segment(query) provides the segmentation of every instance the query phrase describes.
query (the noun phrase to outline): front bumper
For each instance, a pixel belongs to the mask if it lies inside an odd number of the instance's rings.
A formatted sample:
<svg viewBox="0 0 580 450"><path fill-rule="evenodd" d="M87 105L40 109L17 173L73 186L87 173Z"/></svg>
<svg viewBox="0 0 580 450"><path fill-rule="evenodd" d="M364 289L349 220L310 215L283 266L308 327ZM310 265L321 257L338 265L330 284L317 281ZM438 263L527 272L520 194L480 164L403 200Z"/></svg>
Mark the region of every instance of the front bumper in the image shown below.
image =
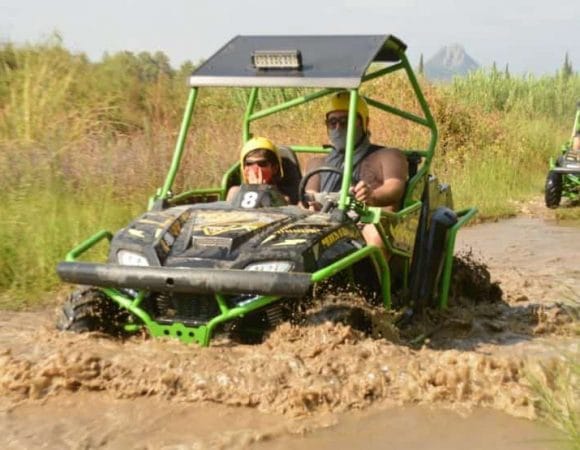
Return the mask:
<svg viewBox="0 0 580 450"><path fill-rule="evenodd" d="M160 292L192 293L197 294L237 294L270 295L289 297L301 297L307 293L311 284L311 274L305 273L265 272L258 272L235 269L202 269L126 266L114 264L109 264L78 262L60 262L57 267L57 273L62 280L70 283L111 288L122 288Z"/></svg>

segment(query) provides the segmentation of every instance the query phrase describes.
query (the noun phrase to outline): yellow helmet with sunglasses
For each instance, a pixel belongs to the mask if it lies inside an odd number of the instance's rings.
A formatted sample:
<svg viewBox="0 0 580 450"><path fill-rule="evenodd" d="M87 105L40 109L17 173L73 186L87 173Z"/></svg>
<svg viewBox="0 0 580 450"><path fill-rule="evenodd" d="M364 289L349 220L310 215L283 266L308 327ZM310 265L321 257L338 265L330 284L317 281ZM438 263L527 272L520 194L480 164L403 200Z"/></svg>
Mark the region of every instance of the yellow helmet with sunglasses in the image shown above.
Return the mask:
<svg viewBox="0 0 580 450"><path fill-rule="evenodd" d="M350 104L350 91L341 91L331 95L329 98L329 104L326 116L334 111L348 111ZM363 130L366 134L369 115L369 111L367 103L362 96L359 95L357 101L357 113L361 116Z"/></svg>
<svg viewBox="0 0 580 450"><path fill-rule="evenodd" d="M256 150L264 150L272 153L276 160L278 164L280 176L281 178L283 175L283 168L281 158L278 149L273 142L268 139L264 137L253 137L245 143L242 149L240 157L240 165L243 179L246 181L244 171L244 161L247 155Z"/></svg>

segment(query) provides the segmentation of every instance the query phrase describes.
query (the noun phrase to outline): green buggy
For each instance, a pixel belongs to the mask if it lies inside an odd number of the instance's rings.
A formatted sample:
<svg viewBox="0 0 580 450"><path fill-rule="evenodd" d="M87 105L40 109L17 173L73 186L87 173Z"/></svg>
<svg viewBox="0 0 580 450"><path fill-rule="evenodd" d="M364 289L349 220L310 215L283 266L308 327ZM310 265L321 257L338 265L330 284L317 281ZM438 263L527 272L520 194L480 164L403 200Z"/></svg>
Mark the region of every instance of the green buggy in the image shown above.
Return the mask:
<svg viewBox="0 0 580 450"><path fill-rule="evenodd" d="M580 199L580 148L574 148L573 144L576 139L580 143L580 102L578 102L571 139L563 145L557 158L550 158L550 169L547 176L545 184L545 203L548 208L557 208L560 204L563 197L568 199L572 202L578 202Z"/></svg>
<svg viewBox="0 0 580 450"><path fill-rule="evenodd" d="M343 36L236 36L194 71L189 80L191 87L174 153L164 184L149 201L148 210L117 232L99 231L71 250L56 269L62 281L85 286L68 297L56 321L59 329L79 332L97 330L118 334L144 330L154 337L168 337L207 346L216 333L259 334L292 317L297 308L313 296L318 286L343 284L361 289L367 301L384 308L403 307L416 311L427 307L446 308L448 301L456 232L477 213L475 209L453 210L450 186L441 183L430 171L437 141L437 127L406 55L406 44L392 35ZM174 192L174 182L179 171L199 92L211 87L240 88L250 92L240 134L244 143L254 135L252 127L262 119L321 99L337 91L347 90L350 94L347 142L340 192L321 192L316 199L325 205L319 213L288 202L270 185L244 185L232 201L224 201L230 186L240 183L238 161L225 173L219 186ZM418 113L401 109L368 96L363 97L378 113L390 114L425 130L429 137L426 148L405 149L410 171L404 198L398 212L389 212L357 202L348 192L353 178L354 128L360 87L376 78L400 74L416 97ZM299 155L327 153L330 149L297 142L283 146L284 174L291 198L304 198L304 183L312 174L302 174ZM367 245L361 233L361 224L370 224L377 229L391 258L387 260L379 248ZM257 109L260 90L285 88L286 97L275 105ZM83 254L103 241L108 241L107 261L85 261Z"/></svg>

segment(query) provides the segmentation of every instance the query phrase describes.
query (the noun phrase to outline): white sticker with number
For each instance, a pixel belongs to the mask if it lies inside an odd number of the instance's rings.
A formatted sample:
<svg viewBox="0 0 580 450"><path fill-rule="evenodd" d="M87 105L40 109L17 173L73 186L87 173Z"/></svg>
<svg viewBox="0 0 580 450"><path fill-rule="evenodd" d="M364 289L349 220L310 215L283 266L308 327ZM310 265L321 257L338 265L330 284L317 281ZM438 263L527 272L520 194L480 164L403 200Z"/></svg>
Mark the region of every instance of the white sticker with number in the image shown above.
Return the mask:
<svg viewBox="0 0 580 450"><path fill-rule="evenodd" d="M246 192L243 198L241 203L241 207L246 208L252 208L256 207L258 197L258 193L256 192Z"/></svg>

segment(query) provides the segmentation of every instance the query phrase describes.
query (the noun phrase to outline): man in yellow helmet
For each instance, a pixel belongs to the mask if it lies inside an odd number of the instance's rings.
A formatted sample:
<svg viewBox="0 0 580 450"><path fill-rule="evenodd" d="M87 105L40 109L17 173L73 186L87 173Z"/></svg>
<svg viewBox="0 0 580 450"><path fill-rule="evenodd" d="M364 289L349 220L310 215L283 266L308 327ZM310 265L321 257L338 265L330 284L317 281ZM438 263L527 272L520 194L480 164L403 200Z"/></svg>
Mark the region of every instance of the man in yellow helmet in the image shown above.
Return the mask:
<svg viewBox="0 0 580 450"><path fill-rule="evenodd" d="M356 123L354 144L355 148L353 158L353 186L351 190L356 199L364 202L368 205L383 207L389 210L396 210L399 206L403 197L408 176L408 164L405 155L398 149L378 146L370 143L369 120L369 112L367 103L362 97L358 97L357 108L358 115ZM306 173L322 166L332 166L342 171L344 166L350 93L345 90L331 95L325 121L328 137L332 146L331 152L325 157L311 158L306 166ZM341 176L334 173L324 172L319 175L313 176L306 187L307 191L322 192L335 192L341 189ZM367 225L362 231L368 243L382 247L382 241L375 228Z"/></svg>
<svg viewBox="0 0 580 450"><path fill-rule="evenodd" d="M268 184L278 186L283 176L283 167L279 151L272 141L264 137L254 137L246 142L242 148L240 156L240 167L242 182L249 184ZM241 187L233 186L228 192L226 200L231 201L235 196Z"/></svg>

